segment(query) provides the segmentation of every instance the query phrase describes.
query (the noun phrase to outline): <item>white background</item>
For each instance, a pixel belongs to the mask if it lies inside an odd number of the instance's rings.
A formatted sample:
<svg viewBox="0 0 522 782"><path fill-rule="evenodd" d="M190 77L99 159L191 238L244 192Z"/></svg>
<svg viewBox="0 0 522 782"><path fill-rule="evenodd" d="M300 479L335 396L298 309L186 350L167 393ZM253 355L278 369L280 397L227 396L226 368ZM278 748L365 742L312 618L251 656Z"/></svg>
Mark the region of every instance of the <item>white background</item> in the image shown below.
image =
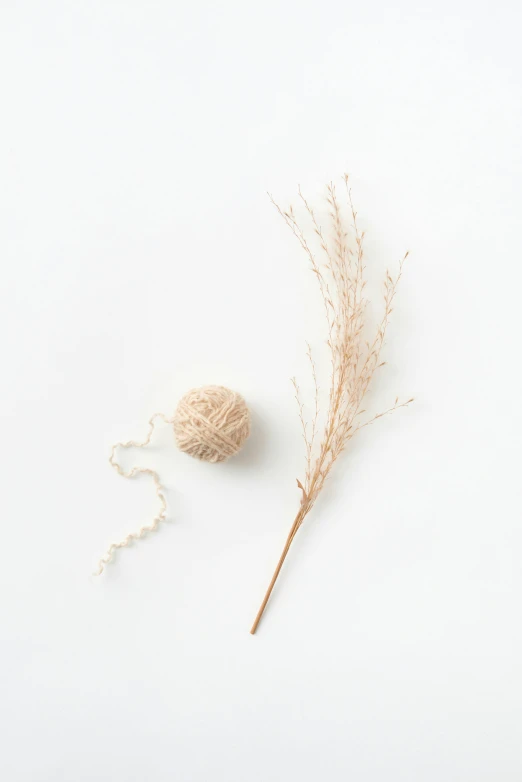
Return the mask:
<svg viewBox="0 0 522 782"><path fill-rule="evenodd" d="M522 777L522 541L520 479L521 392L520 345L522 127L520 13L515 2L191 2L103 0L35 3L0 1L1 126L0 143L2 399L0 772L4 782L158 781L519 782ZM367 243L374 313L378 313L380 275L409 249L411 256L397 301L384 358L388 361L367 402L373 412L412 394L416 404L365 430L352 444L296 541L257 637L248 632L297 508L304 450L289 378L295 373L307 390L306 338L323 354L322 309L305 257L265 196L268 189L284 207L294 199L298 182L319 209L326 183L348 170ZM253 434L241 455L222 466L200 464L176 451L169 428L161 426L148 452L128 454L126 464L156 466L168 486L169 519L155 535L122 552L98 581L89 575L106 545L152 518L157 506L148 478L124 482L106 463L113 441L145 437L147 417L160 410L170 415L183 392L203 383L222 383L241 391L253 411Z"/></svg>

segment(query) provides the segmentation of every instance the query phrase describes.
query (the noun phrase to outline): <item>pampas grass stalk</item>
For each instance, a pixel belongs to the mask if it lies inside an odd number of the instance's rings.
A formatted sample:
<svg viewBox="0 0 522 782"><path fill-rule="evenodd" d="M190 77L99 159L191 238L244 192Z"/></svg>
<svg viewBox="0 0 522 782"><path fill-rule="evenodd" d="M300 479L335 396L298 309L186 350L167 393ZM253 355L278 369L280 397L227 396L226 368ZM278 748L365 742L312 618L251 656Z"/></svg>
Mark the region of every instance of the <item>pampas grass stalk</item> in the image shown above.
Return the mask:
<svg viewBox="0 0 522 782"><path fill-rule="evenodd" d="M314 211L300 190L299 195L320 248L322 263L317 259L297 221L293 208L283 211L270 196L273 204L304 250L318 283L323 301L328 334L327 345L331 361L330 383L327 408L320 441L320 404L316 368L309 344L307 350L315 392L315 402L312 414L308 419L297 382L293 381L305 446L306 465L303 480L296 480L302 496L300 506L265 596L250 632L255 633L295 536L316 502L334 465L354 435L361 429L382 417L410 404L414 400L401 401L397 398L392 406L362 422L360 418L366 411L362 408L366 393L377 370L384 365L381 355L397 289L408 253L404 256L394 277L387 270L384 279L384 311L373 337L369 342L364 335L368 327L365 293L364 234L359 228L348 179L347 175L343 177L347 206L342 207L333 182L326 187L330 227L327 237L317 219Z"/></svg>

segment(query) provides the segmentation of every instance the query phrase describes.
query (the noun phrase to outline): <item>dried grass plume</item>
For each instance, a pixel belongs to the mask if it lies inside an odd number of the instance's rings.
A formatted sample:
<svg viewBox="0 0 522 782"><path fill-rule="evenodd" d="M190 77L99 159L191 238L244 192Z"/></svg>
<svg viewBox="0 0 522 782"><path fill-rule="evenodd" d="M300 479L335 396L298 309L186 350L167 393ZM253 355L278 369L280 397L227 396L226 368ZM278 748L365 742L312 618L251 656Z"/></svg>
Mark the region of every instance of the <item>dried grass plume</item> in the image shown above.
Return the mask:
<svg viewBox="0 0 522 782"><path fill-rule="evenodd" d="M398 398L391 407L363 421L363 400L377 369L384 365L381 355L397 289L408 252L400 262L397 274L393 276L387 270L384 280L384 307L382 317L370 342L364 335L368 327L365 293L364 234L359 228L348 179L344 175L345 204L343 208L333 183L327 185L327 200L330 224L328 232L323 231L314 211L300 190L299 195L320 248L321 260L317 258L296 218L293 208L283 211L270 196L273 204L304 250L319 286L323 301L328 334L327 345L331 361L328 401L328 407L322 421L316 368L310 347L307 351L315 390L315 402L312 414L308 419L297 382L293 380L306 452L306 464L303 479L297 481L301 494L301 503L275 571L251 630L255 633L290 547L305 518L310 512L323 488L333 466L349 442L357 432L383 416L412 403L412 399L400 402Z"/></svg>

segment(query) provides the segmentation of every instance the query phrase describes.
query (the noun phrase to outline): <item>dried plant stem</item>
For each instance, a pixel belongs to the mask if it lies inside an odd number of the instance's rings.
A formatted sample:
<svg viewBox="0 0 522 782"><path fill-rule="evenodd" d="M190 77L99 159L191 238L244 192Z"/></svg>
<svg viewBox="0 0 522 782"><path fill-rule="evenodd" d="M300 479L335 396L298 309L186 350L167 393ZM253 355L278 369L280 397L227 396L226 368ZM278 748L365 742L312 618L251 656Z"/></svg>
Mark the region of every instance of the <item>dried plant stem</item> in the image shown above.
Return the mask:
<svg viewBox="0 0 522 782"><path fill-rule="evenodd" d="M299 197L309 220L323 259L319 260L298 223L292 206L285 212L271 199L278 212L299 242L306 255L318 282L325 310L331 369L328 405L324 415L320 416L319 388L315 365L309 344L307 350L316 398L311 419L307 419L297 380L293 380L305 448L305 467L304 480L297 483L302 493L301 504L273 576L251 630L255 633L295 536L319 495L334 464L356 432L387 414L410 404L413 399L401 403L397 397L392 406L360 424L356 419L366 411L362 409L363 400L376 371L385 364L380 359L397 288L408 252L399 264L399 271L394 279L387 270L384 279L384 310L372 340L367 341L363 334L367 327L365 292L364 231L360 231L348 181L345 175L347 209L342 209L333 183L327 186L327 202L331 229L327 238L313 210L299 188ZM318 435L321 417L324 429L320 443ZM347 225L345 210L349 217Z"/></svg>
<svg viewBox="0 0 522 782"><path fill-rule="evenodd" d="M295 536L303 520L302 510L300 510L295 519L289 534L284 548L275 570L268 588L257 615L250 631L251 634L255 634L256 631L265 609L285 560Z"/></svg>

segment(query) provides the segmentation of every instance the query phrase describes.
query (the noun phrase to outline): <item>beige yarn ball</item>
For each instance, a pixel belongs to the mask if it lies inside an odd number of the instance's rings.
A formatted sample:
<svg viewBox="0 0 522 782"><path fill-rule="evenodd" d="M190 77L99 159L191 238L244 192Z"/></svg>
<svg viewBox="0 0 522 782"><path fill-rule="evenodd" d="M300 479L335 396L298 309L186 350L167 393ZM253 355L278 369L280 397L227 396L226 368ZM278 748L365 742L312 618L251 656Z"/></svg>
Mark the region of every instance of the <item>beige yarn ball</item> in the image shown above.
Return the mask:
<svg viewBox="0 0 522 782"><path fill-rule="evenodd" d="M189 391L180 401L173 420L173 425L176 441L180 450L196 458L212 463L224 461L239 451L250 434L250 415L248 407L241 395L225 387L211 385Z"/></svg>

